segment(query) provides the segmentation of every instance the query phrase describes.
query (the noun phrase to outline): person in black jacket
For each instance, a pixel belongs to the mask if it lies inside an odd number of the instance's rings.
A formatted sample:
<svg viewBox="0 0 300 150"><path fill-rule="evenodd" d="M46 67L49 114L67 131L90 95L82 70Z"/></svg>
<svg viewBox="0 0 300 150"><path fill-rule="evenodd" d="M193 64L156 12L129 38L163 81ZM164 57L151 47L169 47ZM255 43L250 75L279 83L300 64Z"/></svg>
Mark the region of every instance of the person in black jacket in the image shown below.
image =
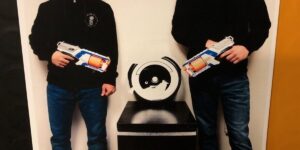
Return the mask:
<svg viewBox="0 0 300 150"><path fill-rule="evenodd" d="M220 101L223 108L225 120L227 127L230 144L232 149L237 150L241 150L252 149L251 143L248 136L249 132L248 128L250 103L249 100L249 83L247 75L247 57L254 51L260 48L268 36L270 25L271 25L264 0L177 0L176 7L172 22L173 26L172 31L172 35L177 42L188 48L188 59L210 46L228 36L234 37L235 45L229 50L220 55L221 64L213 67L194 78L190 78L190 89L192 97L193 107L198 125L200 144L200 150L211 150L218 149L217 132L217 108Z"/></svg>
<svg viewBox="0 0 300 150"><path fill-rule="evenodd" d="M70 141L71 133L72 115L77 102L87 127L88 137L88 144L89 150L103 150L107 149L106 136L106 129L105 124L107 109L107 97L115 92L115 85L117 74L116 70L118 59L118 51L116 29L113 11L107 3L99 0L51 0L41 4L39 8L38 13L33 26L31 35L29 37L31 47L40 60L44 60L48 61L48 74L47 79L48 83L47 88L48 110L52 134L51 141L53 150L71 150L71 145ZM106 72L100 73L91 69L75 65L75 59L57 50L57 44L60 40L95 52L110 57L111 63Z"/></svg>

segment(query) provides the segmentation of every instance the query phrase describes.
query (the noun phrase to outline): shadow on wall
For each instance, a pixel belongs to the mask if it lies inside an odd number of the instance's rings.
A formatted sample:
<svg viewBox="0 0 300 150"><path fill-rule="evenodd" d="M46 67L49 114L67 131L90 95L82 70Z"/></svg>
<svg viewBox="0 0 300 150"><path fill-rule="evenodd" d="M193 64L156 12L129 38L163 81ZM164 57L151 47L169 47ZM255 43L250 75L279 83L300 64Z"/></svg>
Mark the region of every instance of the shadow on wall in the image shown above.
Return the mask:
<svg viewBox="0 0 300 150"><path fill-rule="evenodd" d="M1 2L0 9L0 77L0 149L11 150L32 150L31 140L29 119L26 95L25 82L21 48L19 29L17 12L17 8L16 1L12 0L5 0Z"/></svg>

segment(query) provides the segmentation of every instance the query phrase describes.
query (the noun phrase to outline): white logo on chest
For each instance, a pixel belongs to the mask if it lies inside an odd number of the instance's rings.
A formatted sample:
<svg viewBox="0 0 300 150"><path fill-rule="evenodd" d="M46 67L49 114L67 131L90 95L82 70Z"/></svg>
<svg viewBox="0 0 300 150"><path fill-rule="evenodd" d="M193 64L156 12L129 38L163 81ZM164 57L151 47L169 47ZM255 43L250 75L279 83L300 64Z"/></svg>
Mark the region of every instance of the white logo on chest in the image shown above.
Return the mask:
<svg viewBox="0 0 300 150"><path fill-rule="evenodd" d="M97 25L98 21L99 21L97 16L96 15L92 13L88 13L86 16L86 17L85 21L88 27L95 27Z"/></svg>

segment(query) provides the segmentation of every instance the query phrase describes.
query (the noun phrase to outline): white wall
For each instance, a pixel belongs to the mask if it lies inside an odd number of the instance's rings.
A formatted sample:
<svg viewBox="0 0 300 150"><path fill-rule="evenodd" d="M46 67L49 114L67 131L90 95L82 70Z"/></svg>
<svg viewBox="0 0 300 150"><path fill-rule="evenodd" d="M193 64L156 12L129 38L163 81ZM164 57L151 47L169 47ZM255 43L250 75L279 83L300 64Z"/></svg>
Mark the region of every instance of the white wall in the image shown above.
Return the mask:
<svg viewBox="0 0 300 150"><path fill-rule="evenodd" d="M116 21L119 46L119 63L118 68L119 76L117 80L117 91L114 95L110 97L107 120L107 125L108 139L110 150L117 150L117 134L116 123L125 105L128 100L134 100L132 95L129 92L129 87L127 79L127 72L131 64L159 58L163 56L168 56L172 58L180 64L184 63L185 57L184 50L174 41L170 33L172 17L174 10L176 0L106 0L111 6L114 11ZM18 0L18 6L25 72L30 118L32 137L34 150L50 150L51 148L49 140L51 135L48 120L46 101L46 63L39 61L32 51L28 43L28 37L32 25L36 15L39 4L46 0ZM274 54L276 26L278 13L278 4L279 0L266 0L269 10L272 22L272 31L269 38L263 48L252 56L251 60L249 73L251 82L251 113L250 132L254 149L265 149L268 114ZM84 123L78 111L75 112L72 136L73 150L82 150L86 149L86 132ZM185 99L191 109L191 101L187 81L187 77L184 73L183 77L182 85L178 93L177 98L179 100ZM223 149L229 149L226 137L222 137L222 145Z"/></svg>

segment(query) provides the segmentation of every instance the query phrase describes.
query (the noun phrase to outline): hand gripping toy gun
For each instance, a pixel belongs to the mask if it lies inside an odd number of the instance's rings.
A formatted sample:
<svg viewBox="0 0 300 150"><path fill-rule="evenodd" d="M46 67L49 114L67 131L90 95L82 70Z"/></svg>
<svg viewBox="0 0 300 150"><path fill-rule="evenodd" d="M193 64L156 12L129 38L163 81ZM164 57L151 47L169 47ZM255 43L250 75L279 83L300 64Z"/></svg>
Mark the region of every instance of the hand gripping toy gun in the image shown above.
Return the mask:
<svg viewBox="0 0 300 150"><path fill-rule="evenodd" d="M220 63L216 58L218 58L218 56L231 48L234 44L234 42L233 37L229 36L227 37L226 37L222 40L220 42L216 43L211 47L207 49L206 49L193 57L185 62L183 65L184 69L190 76L194 77L208 69L212 66L217 65Z"/></svg>
<svg viewBox="0 0 300 150"><path fill-rule="evenodd" d="M100 72L105 72L111 61L110 58L99 54L88 50L86 49L81 49L80 47L76 46L63 42L58 42L57 45L57 49L62 52L75 58L78 60L75 64L78 65L86 67Z"/></svg>

